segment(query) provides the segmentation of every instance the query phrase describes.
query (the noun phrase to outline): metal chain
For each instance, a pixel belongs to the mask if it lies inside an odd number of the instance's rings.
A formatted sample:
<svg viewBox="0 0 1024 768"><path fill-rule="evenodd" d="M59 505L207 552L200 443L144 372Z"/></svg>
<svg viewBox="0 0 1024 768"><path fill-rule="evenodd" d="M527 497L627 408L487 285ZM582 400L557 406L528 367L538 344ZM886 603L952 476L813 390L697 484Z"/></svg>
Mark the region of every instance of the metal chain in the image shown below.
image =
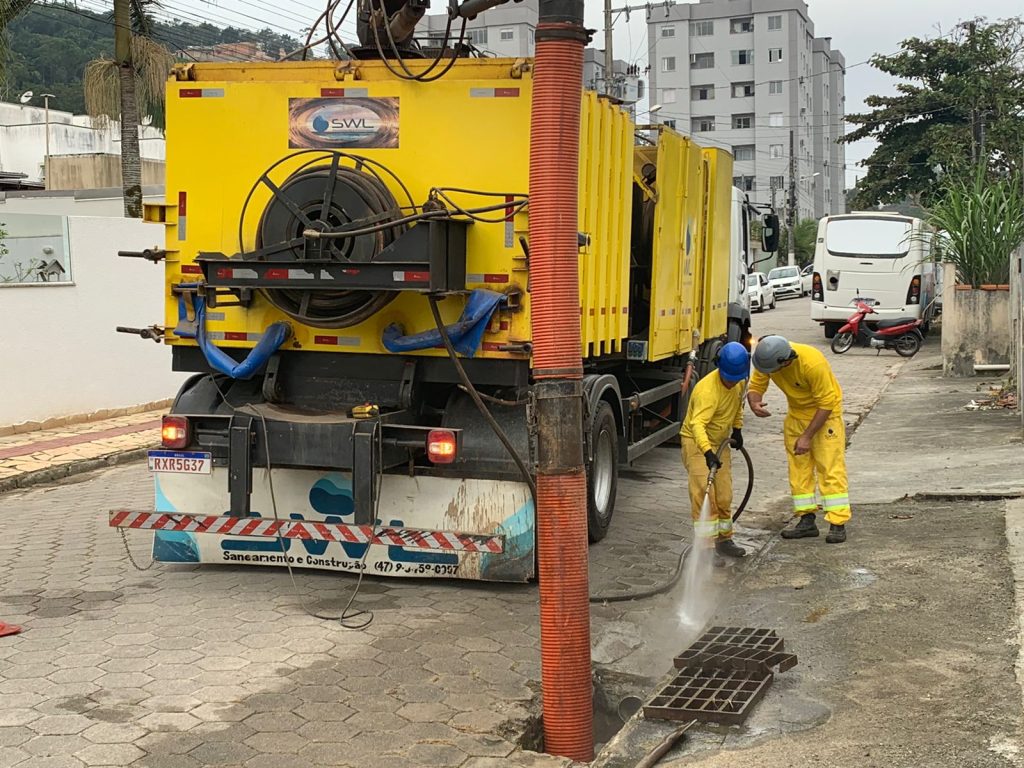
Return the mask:
<svg viewBox="0 0 1024 768"><path fill-rule="evenodd" d="M151 559L149 564L143 567L138 564L133 555L130 549L126 533L124 529L119 527L118 530L120 534L124 547L126 553L131 565L138 571L146 571L155 565L155 559Z"/></svg>

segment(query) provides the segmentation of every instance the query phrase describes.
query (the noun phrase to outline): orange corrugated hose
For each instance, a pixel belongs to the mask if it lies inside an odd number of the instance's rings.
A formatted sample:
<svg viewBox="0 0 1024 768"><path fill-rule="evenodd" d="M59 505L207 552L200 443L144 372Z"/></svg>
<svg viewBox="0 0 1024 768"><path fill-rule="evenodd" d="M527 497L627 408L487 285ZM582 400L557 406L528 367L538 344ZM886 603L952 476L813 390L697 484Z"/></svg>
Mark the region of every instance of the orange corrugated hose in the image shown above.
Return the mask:
<svg viewBox="0 0 1024 768"><path fill-rule="evenodd" d="M584 42L580 39L542 39L545 32L579 31L577 24L541 23L537 29L531 124L529 235L534 380L561 380L577 384L582 377L578 267L577 216L579 135ZM540 595L543 719L546 751L582 762L593 759L593 731L586 504L586 482L580 449L578 467L564 467L555 474L546 474L540 465L537 480L537 536Z"/></svg>

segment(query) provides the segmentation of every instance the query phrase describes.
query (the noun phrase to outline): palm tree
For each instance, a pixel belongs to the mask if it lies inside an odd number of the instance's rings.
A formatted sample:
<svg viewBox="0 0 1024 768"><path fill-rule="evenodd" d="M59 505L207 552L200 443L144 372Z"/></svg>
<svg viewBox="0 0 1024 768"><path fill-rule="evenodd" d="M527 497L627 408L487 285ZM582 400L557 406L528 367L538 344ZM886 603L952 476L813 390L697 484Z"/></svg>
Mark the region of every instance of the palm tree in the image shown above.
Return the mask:
<svg viewBox="0 0 1024 768"><path fill-rule="evenodd" d="M154 24L149 11L158 5L157 0L114 0L115 58L101 58L88 63L84 77L86 111L97 119L120 119L122 179L125 217L142 218L142 180L138 130L140 111L152 118L152 125L163 128L165 83L175 61L173 53L152 38Z"/></svg>
<svg viewBox="0 0 1024 768"><path fill-rule="evenodd" d="M816 241L817 237L818 221L810 218L799 221L794 227L795 235L795 253L797 265L805 266L813 261ZM782 255L788 253L789 233L788 228L783 228L780 233L780 239L778 253Z"/></svg>

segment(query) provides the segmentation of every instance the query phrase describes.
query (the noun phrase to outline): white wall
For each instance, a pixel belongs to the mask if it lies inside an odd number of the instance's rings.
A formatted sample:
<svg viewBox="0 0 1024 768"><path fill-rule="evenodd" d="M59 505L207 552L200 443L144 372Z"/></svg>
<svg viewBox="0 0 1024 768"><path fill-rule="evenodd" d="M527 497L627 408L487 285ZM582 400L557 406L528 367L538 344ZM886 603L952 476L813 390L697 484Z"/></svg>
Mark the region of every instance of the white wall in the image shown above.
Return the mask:
<svg viewBox="0 0 1024 768"><path fill-rule="evenodd" d="M134 220L93 217L71 217L69 225L73 285L0 287L0 359L4 373L0 403L0 426L138 405L173 397L186 374L170 372L170 351L162 345L113 331L117 325L140 327L163 321L163 269L144 261L118 258L117 250L141 250L163 241L162 226Z"/></svg>
<svg viewBox="0 0 1024 768"><path fill-rule="evenodd" d="M32 191L0 192L0 222L5 221L5 215L11 213L53 214L67 216L89 216L122 217L124 208L120 190L104 191L97 190L77 191L51 191ZM165 200L162 190L154 194L147 193L157 188L148 187L143 190L145 203L161 203Z"/></svg>
<svg viewBox="0 0 1024 768"><path fill-rule="evenodd" d="M43 110L37 107L0 103L0 171L26 173L30 181L42 180L46 141L46 127ZM120 155L120 130L118 124L111 121L102 127L96 127L90 118L50 109L50 155L92 154L96 153ZM144 159L165 160L165 141L161 131L143 125L140 129L140 154Z"/></svg>

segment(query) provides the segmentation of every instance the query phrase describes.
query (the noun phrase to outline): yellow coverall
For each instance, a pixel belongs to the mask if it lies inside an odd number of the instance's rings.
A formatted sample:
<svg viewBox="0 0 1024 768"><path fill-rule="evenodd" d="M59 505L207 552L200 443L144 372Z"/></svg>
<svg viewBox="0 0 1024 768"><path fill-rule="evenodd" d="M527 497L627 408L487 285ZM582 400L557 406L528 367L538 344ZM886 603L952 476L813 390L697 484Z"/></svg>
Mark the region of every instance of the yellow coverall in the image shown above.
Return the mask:
<svg viewBox="0 0 1024 768"><path fill-rule="evenodd" d="M701 524L700 516L708 481L709 473L704 454L708 450L717 451L722 442L731 436L732 428L742 428L742 407L746 381L738 383L731 388L726 387L717 371L701 379L693 389L681 431L683 462L688 475L692 518L694 522L696 539L704 546L713 547L717 539L731 539L733 531L731 510L732 498L731 451L726 450L721 457L722 466L717 472L711 492L711 520Z"/></svg>
<svg viewBox="0 0 1024 768"><path fill-rule="evenodd" d="M797 359L769 376L754 370L749 390L764 395L771 380L787 396L788 410L783 429L785 446L787 451L790 486L795 514L800 515L817 512L816 486L821 492L826 522L843 526L851 516L845 460L845 430L842 414L842 391L824 355L817 348L797 343L790 343ZM813 438L809 454L795 455L795 443L808 426L818 409L831 411L830 416Z"/></svg>

